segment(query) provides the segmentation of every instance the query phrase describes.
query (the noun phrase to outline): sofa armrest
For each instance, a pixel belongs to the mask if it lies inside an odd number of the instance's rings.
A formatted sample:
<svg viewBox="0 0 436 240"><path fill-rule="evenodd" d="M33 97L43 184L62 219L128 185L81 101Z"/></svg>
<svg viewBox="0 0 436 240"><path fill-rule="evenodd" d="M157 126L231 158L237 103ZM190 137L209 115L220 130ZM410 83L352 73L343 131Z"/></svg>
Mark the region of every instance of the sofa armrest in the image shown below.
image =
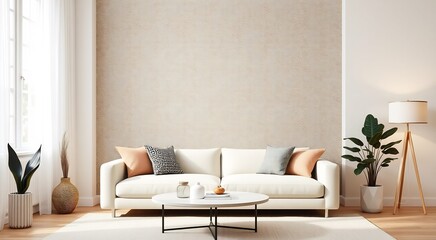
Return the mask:
<svg viewBox="0 0 436 240"><path fill-rule="evenodd" d="M339 167L337 164L327 160L319 160L316 166L317 176L317 180L322 183L325 187L325 191L324 195L325 201L325 209L339 209L340 183Z"/></svg>
<svg viewBox="0 0 436 240"><path fill-rule="evenodd" d="M117 183L126 178L126 173L125 175L126 168L124 163L122 159L118 159L102 164L100 170L100 205L102 209L114 209L114 204L116 196L116 187Z"/></svg>

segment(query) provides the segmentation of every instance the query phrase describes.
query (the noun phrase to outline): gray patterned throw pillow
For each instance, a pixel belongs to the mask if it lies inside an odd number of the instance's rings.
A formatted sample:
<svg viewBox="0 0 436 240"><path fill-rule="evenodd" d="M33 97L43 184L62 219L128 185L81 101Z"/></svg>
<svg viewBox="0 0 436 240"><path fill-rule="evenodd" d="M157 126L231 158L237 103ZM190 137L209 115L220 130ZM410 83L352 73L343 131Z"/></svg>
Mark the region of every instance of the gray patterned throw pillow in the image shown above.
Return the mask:
<svg viewBox="0 0 436 240"><path fill-rule="evenodd" d="M153 169L155 175L172 174L179 174L183 173L183 172L179 165L176 161L176 159L174 151L174 147L172 146L165 149L156 148L151 146L145 145L147 146L145 146L148 152L148 154L152 163Z"/></svg>

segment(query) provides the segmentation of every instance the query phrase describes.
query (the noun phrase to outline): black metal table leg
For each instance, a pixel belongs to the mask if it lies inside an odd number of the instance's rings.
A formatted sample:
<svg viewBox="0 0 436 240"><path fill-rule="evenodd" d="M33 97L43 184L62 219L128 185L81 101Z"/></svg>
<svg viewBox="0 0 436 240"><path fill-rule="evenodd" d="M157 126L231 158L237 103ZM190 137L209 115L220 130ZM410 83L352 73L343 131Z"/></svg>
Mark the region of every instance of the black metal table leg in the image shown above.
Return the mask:
<svg viewBox="0 0 436 240"><path fill-rule="evenodd" d="M212 207L210 207L209 215L210 217L210 224L212 225L213 224L212 221Z"/></svg>
<svg viewBox="0 0 436 240"><path fill-rule="evenodd" d="M162 232L163 234L165 230L164 227L164 215L165 209L164 211L164 206L162 203Z"/></svg>
<svg viewBox="0 0 436 240"><path fill-rule="evenodd" d="M215 209L215 237L214 235L215 239L216 240L217 240L218 237L217 232L218 222L217 224L217 219L218 211L216 206Z"/></svg>
<svg viewBox="0 0 436 240"><path fill-rule="evenodd" d="M254 228L250 228L231 226L226 226L222 225L218 226L218 209L219 208L215 207L214 208L210 207L209 215L210 221L209 225L205 225L195 226L185 227L171 228L165 229L165 209L163 203L162 206L162 234L166 231L181 230L188 229L203 228L207 227L210 231L212 236L213 236L214 240L218 240L218 228L227 228L245 230L250 230L256 232L257 232L257 221L258 213L257 204L255 204L255 224Z"/></svg>
<svg viewBox="0 0 436 240"><path fill-rule="evenodd" d="M255 232L257 232L257 204L255 204Z"/></svg>

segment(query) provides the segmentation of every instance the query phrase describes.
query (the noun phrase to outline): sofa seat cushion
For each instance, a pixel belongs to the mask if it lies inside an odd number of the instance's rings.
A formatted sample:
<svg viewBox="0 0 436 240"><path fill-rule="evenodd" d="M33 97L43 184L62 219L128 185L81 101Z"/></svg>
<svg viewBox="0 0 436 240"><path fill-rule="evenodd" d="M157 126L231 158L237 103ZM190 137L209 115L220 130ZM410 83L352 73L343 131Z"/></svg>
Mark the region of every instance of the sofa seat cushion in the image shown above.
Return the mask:
<svg viewBox="0 0 436 240"><path fill-rule="evenodd" d="M222 179L221 184L227 191L234 191L253 192L265 194L272 198L319 198L324 196L324 185L312 178L293 175L281 175L259 174L237 174L226 176Z"/></svg>
<svg viewBox="0 0 436 240"><path fill-rule="evenodd" d="M180 181L188 181L191 186L198 182L205 187L205 191L211 191L220 184L220 179L216 176L205 174L179 174L157 175L150 174L148 175L140 175L125 179L119 182L116 186L116 193L117 197L128 198L150 198L155 195L158 194L171 192L175 192Z"/></svg>

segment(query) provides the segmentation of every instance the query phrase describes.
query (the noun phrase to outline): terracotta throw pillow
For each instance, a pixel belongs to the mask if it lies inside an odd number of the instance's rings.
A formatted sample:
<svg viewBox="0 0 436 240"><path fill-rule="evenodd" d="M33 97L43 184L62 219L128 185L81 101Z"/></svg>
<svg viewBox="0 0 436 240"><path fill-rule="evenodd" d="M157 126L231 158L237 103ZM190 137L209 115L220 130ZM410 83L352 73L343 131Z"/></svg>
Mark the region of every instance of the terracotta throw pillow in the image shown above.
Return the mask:
<svg viewBox="0 0 436 240"><path fill-rule="evenodd" d="M135 175L152 174L153 172L153 168L146 149L145 147L132 148L122 147L117 146L116 149L120 155L127 168L128 177L137 176Z"/></svg>
<svg viewBox="0 0 436 240"><path fill-rule="evenodd" d="M311 177L311 174L314 167L316 163L321 156L325 151L325 149L311 149L304 151L296 152L292 155L286 170L286 174L297 175Z"/></svg>

